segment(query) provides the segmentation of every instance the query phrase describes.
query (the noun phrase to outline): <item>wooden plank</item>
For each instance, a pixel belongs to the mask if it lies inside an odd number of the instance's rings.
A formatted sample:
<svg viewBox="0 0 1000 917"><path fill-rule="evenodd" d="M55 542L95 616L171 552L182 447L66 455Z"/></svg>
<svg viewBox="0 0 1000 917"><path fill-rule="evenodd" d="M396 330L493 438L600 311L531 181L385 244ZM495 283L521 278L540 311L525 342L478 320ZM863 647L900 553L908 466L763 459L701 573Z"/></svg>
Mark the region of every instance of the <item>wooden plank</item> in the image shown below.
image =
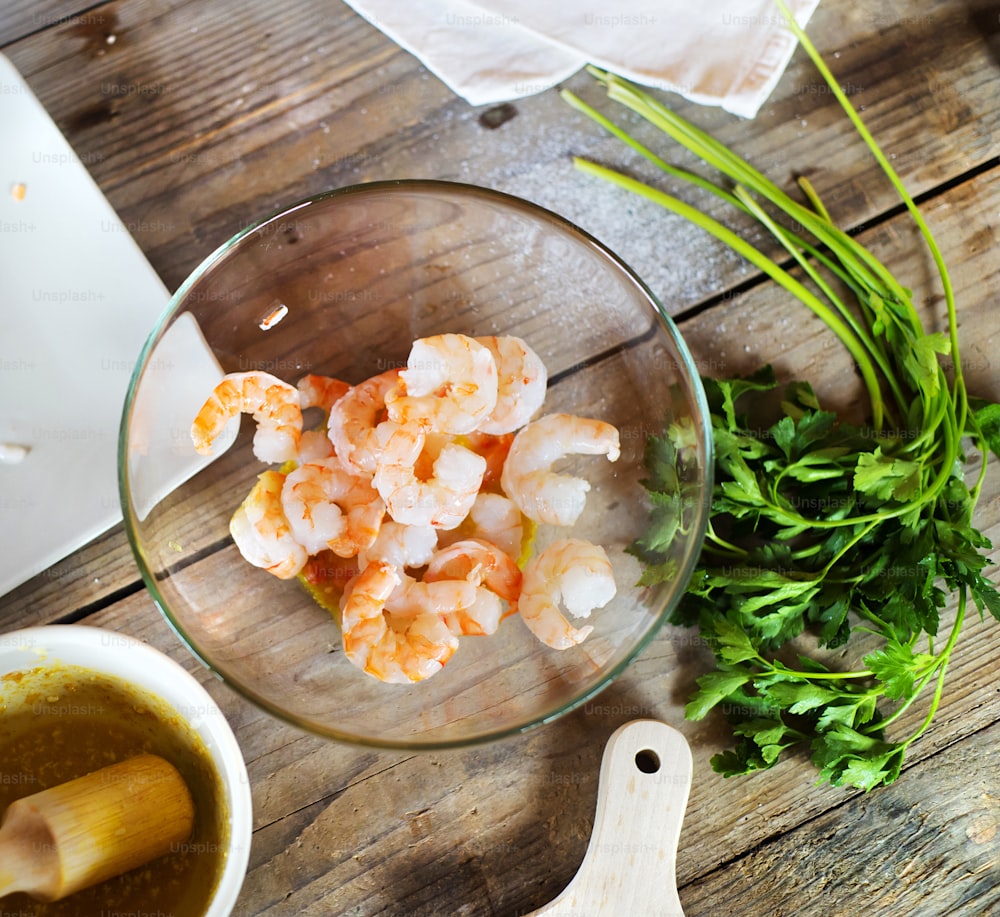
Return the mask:
<svg viewBox="0 0 1000 917"><path fill-rule="evenodd" d="M125 537L123 525L119 524L77 551L60 560L44 571L0 597L0 630L72 620L106 603L120 593L141 588L139 573Z"/></svg>
<svg viewBox="0 0 1000 917"><path fill-rule="evenodd" d="M732 913L818 915L841 917L863 913L982 915L1000 910L1000 885L996 881L1000 850L1000 809L994 751L1000 738L1000 726L992 726L973 735L909 771L899 782L840 806L681 890L681 898L687 917L703 914Z"/></svg>
<svg viewBox="0 0 1000 917"><path fill-rule="evenodd" d="M170 288L176 286L199 261L232 233L277 207L328 188L383 178L432 177L468 181L515 193L552 208L601 238L633 265L674 314L746 278L744 266L689 226L572 170L567 157L577 153L650 174L618 144L565 106L554 90L515 102L516 116L492 130L482 111L456 98L434 77L344 5L319 2L276 5L259 0L227 10L201 4L138 0L100 8L115 16L117 41L109 47L57 25L8 49ZM998 122L991 86L997 70L980 15L957 0L938 0L914 15L903 5L821 4L810 27L829 61L915 193L990 161ZM784 186L797 174L807 174L840 222L855 226L895 204L895 194L866 155L849 124L800 53L754 123L672 99L679 109L735 147ZM579 74L567 83L595 101L600 97L588 76Z"/></svg>
<svg viewBox="0 0 1000 917"><path fill-rule="evenodd" d="M85 1L69 3L64 0L7 0L0 9L0 49L4 46L51 27L58 23L65 23L78 29L93 29L107 24L106 14L92 11Z"/></svg>

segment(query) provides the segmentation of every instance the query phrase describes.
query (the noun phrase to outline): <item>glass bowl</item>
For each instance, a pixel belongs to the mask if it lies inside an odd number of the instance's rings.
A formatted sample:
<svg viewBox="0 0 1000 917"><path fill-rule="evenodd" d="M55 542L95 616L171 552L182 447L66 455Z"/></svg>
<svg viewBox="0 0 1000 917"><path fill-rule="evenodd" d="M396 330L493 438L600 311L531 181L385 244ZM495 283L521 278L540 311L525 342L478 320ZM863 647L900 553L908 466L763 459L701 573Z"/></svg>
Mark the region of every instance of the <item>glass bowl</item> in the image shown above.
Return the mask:
<svg viewBox="0 0 1000 917"><path fill-rule="evenodd" d="M126 530L147 587L173 629L198 658L233 689L285 721L322 736L376 748L421 749L463 746L523 731L577 708L610 683L648 643L684 591L704 538L710 490L711 435L701 382L681 337L654 296L623 262L590 236L557 215L512 196L458 183L393 180L343 188L305 200L240 232L206 259L178 289L140 354L126 399L119 443L119 478ZM571 530L539 525L531 545L535 553L559 537L581 538L604 546L613 566L618 594L586 621L594 630L582 644L560 651L541 644L515 612L490 636L465 636L443 670L422 681L404 685L382 683L354 666L344 655L336 614L320 605L299 580L278 578L245 562L229 534L230 520L265 467L252 453L253 419L232 420L211 458L194 453L190 423L223 373L263 370L293 384L306 373L334 376L352 385L392 368L405 367L413 340L443 333L520 336L543 359L549 375L543 413L566 412L613 423L621 435L620 459L581 455L555 464L590 481L585 511ZM642 568L626 549L648 525L649 501L643 485L645 443L673 423L685 426L691 438L679 524L669 552L677 572L672 581L650 588L636 586Z"/></svg>

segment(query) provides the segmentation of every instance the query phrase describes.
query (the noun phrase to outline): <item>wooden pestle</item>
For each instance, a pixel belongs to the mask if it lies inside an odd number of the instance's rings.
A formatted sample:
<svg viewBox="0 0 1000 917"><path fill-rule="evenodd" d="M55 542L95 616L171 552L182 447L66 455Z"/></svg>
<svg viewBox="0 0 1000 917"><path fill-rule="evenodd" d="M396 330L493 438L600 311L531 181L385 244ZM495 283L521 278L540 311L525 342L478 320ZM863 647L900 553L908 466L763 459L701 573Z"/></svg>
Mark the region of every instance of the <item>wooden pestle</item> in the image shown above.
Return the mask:
<svg viewBox="0 0 1000 917"><path fill-rule="evenodd" d="M77 891L126 872L164 854L190 837L195 812L189 789L175 767L161 757L143 754L11 803L0 823L0 897L22 891L41 901L57 901Z"/></svg>

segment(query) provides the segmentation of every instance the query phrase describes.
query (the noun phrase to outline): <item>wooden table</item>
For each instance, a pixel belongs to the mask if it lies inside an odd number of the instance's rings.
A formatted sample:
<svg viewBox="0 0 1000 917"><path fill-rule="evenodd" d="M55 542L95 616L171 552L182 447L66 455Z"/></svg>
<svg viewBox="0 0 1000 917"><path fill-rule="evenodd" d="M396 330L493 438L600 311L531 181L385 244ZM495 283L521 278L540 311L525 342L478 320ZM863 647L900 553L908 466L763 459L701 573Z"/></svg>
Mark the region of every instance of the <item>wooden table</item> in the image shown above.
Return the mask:
<svg viewBox="0 0 1000 917"><path fill-rule="evenodd" d="M553 898L571 879L583 856L592 825L601 751L615 727L637 717L658 717L685 732L696 766L677 869L687 917L702 915L1000 914L1000 625L969 619L935 725L915 744L898 783L868 794L816 785L810 764L797 758L756 776L723 780L707 764L726 738L720 721L684 722L682 704L698 668L697 634L665 630L616 684L577 712L527 735L466 752L399 755L332 745L278 723L209 678L166 628L139 578L120 526L0 599L0 631L42 623L80 621L132 634L167 652L197 674L231 720L252 776L256 831L238 914L523 914ZM846 354L805 311L699 232L655 207L573 171L568 158L577 153L643 171L642 166L550 91L499 108L473 109L339 0L119 0L109 3L5 0L0 17L0 46L30 83L171 290L225 238L265 212L322 189L383 178L428 177L466 181L509 191L557 210L618 251L669 306L703 373L728 376L772 361L782 378L809 378L831 407L848 409L861 395ZM823 0L808 30L924 210L955 276L969 389L999 401L1000 181L1000 18L987 0ZM799 52L762 112L752 123L672 98L681 112L717 134L784 186L805 173L841 223L854 228L913 288L938 323L944 311L930 264L895 197L804 55ZM975 524L1000 543L1000 468L991 467ZM566 85L598 103L601 97L587 75L578 73Z"/></svg>

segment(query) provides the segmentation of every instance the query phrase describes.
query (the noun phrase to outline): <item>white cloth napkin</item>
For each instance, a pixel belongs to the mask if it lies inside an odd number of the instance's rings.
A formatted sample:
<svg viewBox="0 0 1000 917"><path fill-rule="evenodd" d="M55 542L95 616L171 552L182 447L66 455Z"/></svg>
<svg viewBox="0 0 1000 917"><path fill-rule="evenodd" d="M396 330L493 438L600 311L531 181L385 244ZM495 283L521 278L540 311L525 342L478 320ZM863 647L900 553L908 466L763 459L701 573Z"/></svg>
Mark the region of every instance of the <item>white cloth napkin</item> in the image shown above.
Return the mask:
<svg viewBox="0 0 1000 917"><path fill-rule="evenodd" d="M783 72L797 44L772 0L501 0L346 0L357 12L416 57L456 93L474 105L496 104L540 92L561 82L589 62L644 85L678 93L700 104L718 105L735 115L754 118ZM804 27L819 0L787 0L798 22Z"/></svg>

